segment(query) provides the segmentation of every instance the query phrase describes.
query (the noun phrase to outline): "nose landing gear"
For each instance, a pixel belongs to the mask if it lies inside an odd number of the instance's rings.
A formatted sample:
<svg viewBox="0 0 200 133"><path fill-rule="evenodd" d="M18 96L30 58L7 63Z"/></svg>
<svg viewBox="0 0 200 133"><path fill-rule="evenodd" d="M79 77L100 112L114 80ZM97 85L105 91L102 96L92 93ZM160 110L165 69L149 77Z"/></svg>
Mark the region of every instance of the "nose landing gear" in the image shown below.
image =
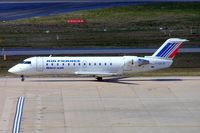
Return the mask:
<svg viewBox="0 0 200 133"><path fill-rule="evenodd" d="M21 81L23 82L25 80L24 75L21 75Z"/></svg>

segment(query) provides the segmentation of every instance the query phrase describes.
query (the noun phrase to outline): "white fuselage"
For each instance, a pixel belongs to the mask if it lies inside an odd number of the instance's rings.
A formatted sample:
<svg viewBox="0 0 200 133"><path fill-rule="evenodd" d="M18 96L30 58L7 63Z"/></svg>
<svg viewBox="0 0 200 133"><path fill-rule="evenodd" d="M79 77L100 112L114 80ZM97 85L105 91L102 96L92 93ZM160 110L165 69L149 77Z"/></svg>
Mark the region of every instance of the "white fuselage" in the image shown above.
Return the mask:
<svg viewBox="0 0 200 133"><path fill-rule="evenodd" d="M171 60L162 59L149 57L125 56L120 56L110 57L106 56L108 57L34 57L26 59L23 63L20 63L10 69L9 72L14 73L20 75L46 75L50 74L61 75L87 75L94 76L98 77L98 76L102 77L109 76L114 76L128 74L143 72L161 69L170 67L173 61Z"/></svg>
<svg viewBox="0 0 200 133"><path fill-rule="evenodd" d="M170 38L164 42L158 50L151 56L140 57L134 56L115 56L111 57L107 56L97 57L66 57L34 57L26 59L23 62L16 65L8 70L11 73L21 75L23 82L24 76L29 75L46 75L50 74L57 75L87 75L97 77L97 80L102 80L102 77L109 76L116 76L144 72L162 69L170 67L173 62L173 59L178 51L178 50L183 42L187 42L189 40L177 38Z"/></svg>

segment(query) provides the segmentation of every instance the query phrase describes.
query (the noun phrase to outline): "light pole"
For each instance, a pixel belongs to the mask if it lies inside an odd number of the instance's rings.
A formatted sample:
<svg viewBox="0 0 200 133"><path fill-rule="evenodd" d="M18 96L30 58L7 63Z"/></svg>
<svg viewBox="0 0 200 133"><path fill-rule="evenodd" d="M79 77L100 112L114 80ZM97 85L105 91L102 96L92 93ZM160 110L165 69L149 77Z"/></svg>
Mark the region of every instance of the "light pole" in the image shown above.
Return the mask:
<svg viewBox="0 0 200 133"><path fill-rule="evenodd" d="M6 61L7 59L4 47L2 50L3 60Z"/></svg>

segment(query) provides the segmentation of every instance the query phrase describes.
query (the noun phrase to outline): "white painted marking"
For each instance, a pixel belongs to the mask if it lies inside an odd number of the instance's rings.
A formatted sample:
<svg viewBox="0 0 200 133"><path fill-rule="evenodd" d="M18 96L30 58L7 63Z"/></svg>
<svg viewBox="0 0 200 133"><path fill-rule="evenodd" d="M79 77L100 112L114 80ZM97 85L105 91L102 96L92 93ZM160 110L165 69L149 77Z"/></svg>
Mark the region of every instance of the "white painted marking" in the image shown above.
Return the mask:
<svg viewBox="0 0 200 133"><path fill-rule="evenodd" d="M13 129L12 133L20 133L20 128L21 120L23 111L24 99L26 98L22 97L19 97L18 100L16 108L15 121L14 119Z"/></svg>

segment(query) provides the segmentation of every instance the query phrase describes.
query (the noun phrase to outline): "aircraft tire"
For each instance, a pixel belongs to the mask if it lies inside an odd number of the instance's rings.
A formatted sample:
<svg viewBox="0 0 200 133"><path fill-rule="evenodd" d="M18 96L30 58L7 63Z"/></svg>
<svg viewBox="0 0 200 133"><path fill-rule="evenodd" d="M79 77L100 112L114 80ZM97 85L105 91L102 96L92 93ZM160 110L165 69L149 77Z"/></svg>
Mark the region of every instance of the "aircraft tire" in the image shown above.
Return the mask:
<svg viewBox="0 0 200 133"><path fill-rule="evenodd" d="M21 75L21 81L23 82L25 80L24 75Z"/></svg>
<svg viewBox="0 0 200 133"><path fill-rule="evenodd" d="M98 77L96 78L98 81L102 81L104 79L102 77Z"/></svg>

